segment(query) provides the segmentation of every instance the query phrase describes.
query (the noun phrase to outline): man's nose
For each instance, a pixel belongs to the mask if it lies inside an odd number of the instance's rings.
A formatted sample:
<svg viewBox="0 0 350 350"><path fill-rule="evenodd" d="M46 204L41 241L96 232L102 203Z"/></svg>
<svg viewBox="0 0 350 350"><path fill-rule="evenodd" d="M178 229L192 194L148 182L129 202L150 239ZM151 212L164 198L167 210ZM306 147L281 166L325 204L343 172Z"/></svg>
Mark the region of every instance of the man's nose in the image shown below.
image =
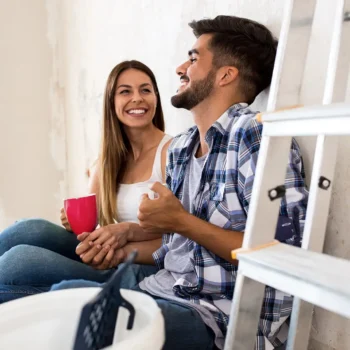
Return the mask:
<svg viewBox="0 0 350 350"><path fill-rule="evenodd" d="M184 62L184 63L177 67L176 72L176 74L180 76L185 75L186 75L188 66L189 66L189 62Z"/></svg>

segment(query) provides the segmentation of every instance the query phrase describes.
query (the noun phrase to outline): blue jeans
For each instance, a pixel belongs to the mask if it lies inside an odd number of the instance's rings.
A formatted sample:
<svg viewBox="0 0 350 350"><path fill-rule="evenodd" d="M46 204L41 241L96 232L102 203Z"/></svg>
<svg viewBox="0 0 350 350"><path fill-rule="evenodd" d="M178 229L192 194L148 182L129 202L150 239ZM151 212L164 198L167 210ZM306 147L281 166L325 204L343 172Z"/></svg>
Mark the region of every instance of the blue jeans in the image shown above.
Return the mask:
<svg viewBox="0 0 350 350"><path fill-rule="evenodd" d="M214 333L205 324L196 310L184 304L168 300L154 296L142 291L138 285L144 278L157 272L157 268L153 266L133 264L127 269L122 277L120 285L121 288L134 290L145 293L151 296L157 303L162 312L165 322L165 335L166 341L164 347L165 350L189 349L194 350L211 349L215 348L214 341ZM92 287L104 287L100 283L83 280L76 280L74 281L64 281L58 284L53 285L51 290L57 290L73 288Z"/></svg>
<svg viewBox="0 0 350 350"><path fill-rule="evenodd" d="M165 331L166 341L164 349L168 350L183 349L194 350L211 349L215 348L214 343L214 333L205 325L197 311L186 305L179 303L152 296L155 300L162 311L165 322ZM8 285L3 285L0 281L0 296L3 300L5 295L10 295L12 299L26 295L35 294L52 290L58 290L70 288L89 287L103 287L103 284L91 281L83 280L77 280L63 281L50 287L50 283L56 278L53 274L50 278L45 277L44 280L50 281L48 284L32 285L30 280L28 284L20 285L16 284ZM138 265L134 264L125 271L120 286L121 288L130 289L142 292L138 285L144 278L153 274L157 271L156 267L145 265ZM42 249L36 247L20 246L29 248ZM22 280L25 275L21 275ZM49 251L52 254L56 254Z"/></svg>
<svg viewBox="0 0 350 350"><path fill-rule="evenodd" d="M93 281L104 282L110 277L114 270L99 271L81 262L79 256L75 254L75 249L79 242L74 234L67 231L62 227L41 219L20 220L3 231L0 235L0 303L49 290L52 285L63 280L76 279L80 278Z"/></svg>

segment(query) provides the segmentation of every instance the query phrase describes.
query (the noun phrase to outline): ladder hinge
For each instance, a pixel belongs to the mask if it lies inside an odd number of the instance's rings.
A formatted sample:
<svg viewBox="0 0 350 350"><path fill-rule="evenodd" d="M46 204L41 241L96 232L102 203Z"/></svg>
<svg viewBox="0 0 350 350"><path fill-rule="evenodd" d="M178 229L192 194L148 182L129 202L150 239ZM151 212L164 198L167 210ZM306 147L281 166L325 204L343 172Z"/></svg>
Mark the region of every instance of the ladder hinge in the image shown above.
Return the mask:
<svg viewBox="0 0 350 350"><path fill-rule="evenodd" d="M350 21L350 11L346 11L344 14L344 22L346 22Z"/></svg>
<svg viewBox="0 0 350 350"><path fill-rule="evenodd" d="M272 201L278 198L282 198L285 194L286 190L284 185L280 185L268 191L268 195L271 201Z"/></svg>
<svg viewBox="0 0 350 350"><path fill-rule="evenodd" d="M326 190L328 190L328 188L329 188L331 184L331 180L330 180L323 176L320 176L318 184L319 188Z"/></svg>

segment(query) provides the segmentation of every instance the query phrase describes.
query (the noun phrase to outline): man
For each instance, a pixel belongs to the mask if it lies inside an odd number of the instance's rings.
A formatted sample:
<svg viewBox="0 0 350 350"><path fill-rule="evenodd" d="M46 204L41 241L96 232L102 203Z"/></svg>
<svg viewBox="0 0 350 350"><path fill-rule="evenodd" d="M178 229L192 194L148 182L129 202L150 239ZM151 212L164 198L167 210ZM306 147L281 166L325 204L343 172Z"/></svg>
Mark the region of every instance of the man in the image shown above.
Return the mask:
<svg viewBox="0 0 350 350"><path fill-rule="evenodd" d="M166 340L165 349L201 349L217 347L223 348L237 272L237 262L231 260L230 253L233 249L241 248L248 212L263 127L255 119L255 114L246 107L270 84L276 52L277 43L267 28L256 22L242 18L227 16L212 18L190 23L197 40L188 54L188 60L176 69L181 83L177 93L171 100L175 108L184 108L191 111L196 125L175 138L169 147L166 186L156 183L150 188L158 195L152 201L147 195L143 195L139 208L140 227L149 232L165 232L161 248L159 240L131 243L120 249L115 256L115 265L136 247L139 253L137 263L142 264L155 263L157 268L143 265L135 265L123 278L122 287L134 289L148 293L156 300L164 315L166 328ZM290 314L292 300L290 296L267 287L257 336L256 349L265 349L265 337L277 348L285 341L279 335L280 326ZM282 201L280 215L304 221L307 201L307 191L304 184L302 163L298 146L293 141L289 161L286 183L287 192ZM91 282L64 282L52 289L92 285L97 285Z"/></svg>
<svg viewBox="0 0 350 350"><path fill-rule="evenodd" d="M235 281L237 266L230 260L230 251L241 246L246 222L260 143L262 128L254 119L255 113L249 110L246 103L251 103L260 92L270 84L274 63L277 43L267 29L258 23L236 17L220 16L212 20L204 20L190 24L197 38L195 45L189 52L189 60L176 69L182 83L177 94L171 98L175 107L191 110L196 126L175 138L169 149L169 163L167 169L167 183L169 190L156 183L152 188L160 198L150 201L145 194L139 208L140 226L147 230L161 229L174 234L164 235L163 246L152 255L160 271L141 282L139 287L153 295L170 298L172 294L190 301L201 315L202 319L215 333L217 346L221 347L221 337L225 334ZM257 349L264 349L264 335L277 347L281 344L276 330L289 315L292 301L290 296L267 287L257 340ZM281 204L281 214L300 221L305 218L307 194L304 184L302 164L298 146L293 141L286 183L287 193ZM201 308L209 310L214 317L215 323L205 315Z"/></svg>

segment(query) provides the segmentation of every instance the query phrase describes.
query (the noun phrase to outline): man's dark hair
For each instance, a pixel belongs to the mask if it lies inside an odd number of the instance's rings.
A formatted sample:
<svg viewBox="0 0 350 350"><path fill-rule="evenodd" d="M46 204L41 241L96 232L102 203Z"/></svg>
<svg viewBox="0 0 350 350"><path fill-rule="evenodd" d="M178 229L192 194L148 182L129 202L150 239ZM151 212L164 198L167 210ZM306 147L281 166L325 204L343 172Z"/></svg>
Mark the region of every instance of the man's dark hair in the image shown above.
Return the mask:
<svg viewBox="0 0 350 350"><path fill-rule="evenodd" d="M224 16L220 15L213 19L205 19L197 21L192 21L189 25L193 30L194 34L197 38L204 34L213 34L209 44L209 48L213 53L213 63L214 67L219 68L223 66L234 66L239 70L239 74L241 81L241 89L249 104L253 102L255 98L259 93L270 85L272 76L277 47L277 41L269 30L263 25L257 22L244 18L232 16Z"/></svg>

